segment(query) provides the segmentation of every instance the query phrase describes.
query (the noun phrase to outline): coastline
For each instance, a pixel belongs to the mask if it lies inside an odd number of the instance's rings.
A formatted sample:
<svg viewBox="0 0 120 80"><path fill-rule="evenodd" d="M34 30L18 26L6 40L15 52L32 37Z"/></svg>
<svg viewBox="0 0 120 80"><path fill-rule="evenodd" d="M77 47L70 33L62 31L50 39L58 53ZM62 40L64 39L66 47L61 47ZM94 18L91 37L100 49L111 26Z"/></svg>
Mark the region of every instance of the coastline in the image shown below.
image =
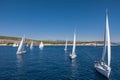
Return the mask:
<svg viewBox="0 0 120 80"><path fill-rule="evenodd" d="M76 44L76 46L96 46L94 47L99 46L105 46L102 44L96 44L98 45L94 44ZM65 44L44 44L44 46L65 46ZM1 44L0 45L1 46L12 46L14 45ZM120 45L112 44L110 45L113 46L120 46ZM73 44L68 44L68 46L73 46ZM38 45L33 45L36 46L40 46ZM31 45L27 45L25 46L29 46Z"/></svg>
<svg viewBox="0 0 120 80"><path fill-rule="evenodd" d="M63 40L55 40L57 41L47 40L38 40L26 39L26 43L25 44L29 46L30 46L32 40L34 44L34 46L38 46L39 45L41 41L43 41L43 44L46 46L64 46L65 45L65 41ZM14 43L16 43L20 44L21 38L17 37L4 36L0 36L0 46L13 46ZM77 41L76 44L76 46L103 46L104 42L103 44L103 41ZM111 46L119 46L120 44L119 44L112 42L111 41ZM68 41L68 46L72 46L73 44L72 45L73 41Z"/></svg>

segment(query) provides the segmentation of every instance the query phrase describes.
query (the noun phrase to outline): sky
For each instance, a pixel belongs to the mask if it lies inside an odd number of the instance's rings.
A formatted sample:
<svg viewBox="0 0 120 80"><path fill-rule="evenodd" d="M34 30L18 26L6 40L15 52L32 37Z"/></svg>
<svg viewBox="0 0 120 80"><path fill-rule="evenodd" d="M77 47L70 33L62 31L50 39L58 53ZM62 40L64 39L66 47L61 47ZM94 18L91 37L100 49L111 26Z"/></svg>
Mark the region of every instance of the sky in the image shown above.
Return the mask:
<svg viewBox="0 0 120 80"><path fill-rule="evenodd" d="M105 12L107 7L108 9L109 24L110 28L111 40L113 42L120 42L120 0L0 0L0 35L6 36L10 36L21 37L26 34L26 38L32 39L43 40L73 40L73 34L75 30L76 32L78 42L79 41L98 41L103 40L104 36L105 20Z"/></svg>

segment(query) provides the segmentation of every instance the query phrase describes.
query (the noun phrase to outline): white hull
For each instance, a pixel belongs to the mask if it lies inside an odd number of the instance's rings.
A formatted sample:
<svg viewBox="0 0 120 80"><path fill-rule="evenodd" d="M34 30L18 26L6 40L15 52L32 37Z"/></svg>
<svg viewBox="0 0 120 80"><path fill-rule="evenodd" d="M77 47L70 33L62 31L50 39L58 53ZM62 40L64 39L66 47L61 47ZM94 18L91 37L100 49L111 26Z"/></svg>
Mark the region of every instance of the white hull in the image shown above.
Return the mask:
<svg viewBox="0 0 120 80"><path fill-rule="evenodd" d="M105 64L103 65L99 63L95 63L94 67L95 67L96 70L104 76L108 78L109 78L111 70L112 69Z"/></svg>
<svg viewBox="0 0 120 80"><path fill-rule="evenodd" d="M39 46L39 48L43 48L43 46Z"/></svg>
<svg viewBox="0 0 120 80"><path fill-rule="evenodd" d="M73 59L74 59L78 56L75 54L70 54L70 58Z"/></svg>
<svg viewBox="0 0 120 80"><path fill-rule="evenodd" d="M13 45L13 47L17 47L19 46Z"/></svg>
<svg viewBox="0 0 120 80"><path fill-rule="evenodd" d="M25 51L21 51L17 52L17 54L23 54L27 52Z"/></svg>
<svg viewBox="0 0 120 80"><path fill-rule="evenodd" d="M67 51L67 49L64 49L64 51Z"/></svg>
<svg viewBox="0 0 120 80"><path fill-rule="evenodd" d="M13 44L13 47L18 47L18 44Z"/></svg>
<svg viewBox="0 0 120 80"><path fill-rule="evenodd" d="M42 50L44 48L40 46L38 47Z"/></svg>

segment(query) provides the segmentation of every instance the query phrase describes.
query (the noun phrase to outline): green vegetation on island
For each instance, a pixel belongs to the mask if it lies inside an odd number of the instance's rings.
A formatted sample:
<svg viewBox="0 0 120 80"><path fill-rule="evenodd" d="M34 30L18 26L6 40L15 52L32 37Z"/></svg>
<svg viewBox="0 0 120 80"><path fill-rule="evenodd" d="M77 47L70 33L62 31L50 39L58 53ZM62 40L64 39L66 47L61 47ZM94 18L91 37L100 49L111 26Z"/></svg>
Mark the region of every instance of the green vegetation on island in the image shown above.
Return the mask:
<svg viewBox="0 0 120 80"><path fill-rule="evenodd" d="M26 39L26 45L30 45L31 41L35 42L34 43L35 46L36 44L36 46L40 44L41 41L44 41L42 42L46 45L64 45L65 43L65 41L61 40L52 41L52 40L38 40ZM16 37L4 36L0 36L0 45L6 45L10 46L14 44L16 42L19 44L21 40L21 38L20 37ZM92 45L96 46L99 45L103 45L103 41L84 41L80 42L82 41L77 41L76 44L79 45ZM73 42L72 41L68 41L68 45L72 45ZM117 44L112 42L112 45L117 45Z"/></svg>

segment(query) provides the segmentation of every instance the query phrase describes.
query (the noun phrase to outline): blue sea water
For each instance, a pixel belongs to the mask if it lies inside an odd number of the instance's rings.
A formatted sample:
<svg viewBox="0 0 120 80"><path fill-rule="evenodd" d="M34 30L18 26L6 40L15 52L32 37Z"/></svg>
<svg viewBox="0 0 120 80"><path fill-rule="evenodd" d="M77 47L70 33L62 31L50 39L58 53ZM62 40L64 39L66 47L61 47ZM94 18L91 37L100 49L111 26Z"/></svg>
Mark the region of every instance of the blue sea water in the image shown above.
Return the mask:
<svg viewBox="0 0 120 80"><path fill-rule="evenodd" d="M97 72L96 71L94 68L94 61L102 59L101 58L103 48L102 46L98 47L90 46L77 46L76 51L77 57L75 60L71 60L69 59L69 55L71 52L72 48L70 45L67 52L64 51L64 46L45 46L43 50L40 50L36 45L31 51L28 46L27 49L27 53L23 55L16 55L17 47L12 47L9 46L5 47L0 47L0 80L109 80ZM112 57L111 64L112 72L111 70L110 80L120 80L120 46L113 46L112 49Z"/></svg>

